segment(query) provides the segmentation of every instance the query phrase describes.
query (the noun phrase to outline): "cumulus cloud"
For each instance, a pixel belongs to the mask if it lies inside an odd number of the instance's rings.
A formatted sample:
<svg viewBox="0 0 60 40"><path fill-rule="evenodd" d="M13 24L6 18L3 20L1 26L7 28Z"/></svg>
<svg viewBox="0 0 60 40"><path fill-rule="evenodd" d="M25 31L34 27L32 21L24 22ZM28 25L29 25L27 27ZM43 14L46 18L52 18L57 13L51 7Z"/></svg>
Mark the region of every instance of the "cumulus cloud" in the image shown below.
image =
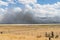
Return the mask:
<svg viewBox="0 0 60 40"><path fill-rule="evenodd" d="M49 4L45 5L35 4L34 6L34 10L38 10L36 11L38 15L40 14L41 16L41 13L44 17L45 14L45 17L47 13L48 15L46 16L50 16L50 17L59 15L60 11L59 6L60 4L58 3L56 3L51 5ZM57 6L56 7L56 5L57 5Z"/></svg>
<svg viewBox="0 0 60 40"><path fill-rule="evenodd" d="M32 3L33 4L37 2L37 0L17 0L20 2L18 3L27 4L31 4Z"/></svg>
<svg viewBox="0 0 60 40"><path fill-rule="evenodd" d="M15 7L13 11L16 12L21 12L23 10L21 8L17 7L16 8Z"/></svg>
<svg viewBox="0 0 60 40"><path fill-rule="evenodd" d="M8 6L8 3L0 0L0 5Z"/></svg>
<svg viewBox="0 0 60 40"><path fill-rule="evenodd" d="M0 6L3 5L4 6L8 6L10 4L15 4L14 0L6 0L6 2L1 0L0 1Z"/></svg>
<svg viewBox="0 0 60 40"><path fill-rule="evenodd" d="M10 10L6 14L3 15L3 18L0 23L9 23L10 24L10 23L35 23L33 19L34 19L34 16L33 13L30 13L30 11L23 12L24 10L21 11L20 9L16 11L13 11L14 9ZM19 11L18 13L17 11ZM16 8L17 9L17 8ZM20 10L20 11L19 11Z"/></svg>
<svg viewBox="0 0 60 40"><path fill-rule="evenodd" d="M15 4L14 0L7 0L8 3Z"/></svg>
<svg viewBox="0 0 60 40"><path fill-rule="evenodd" d="M1 17L3 18L1 18L0 19L1 19L0 22L1 23L10 23L8 24L12 23L16 23L27 24L25 23L29 24L33 24L44 23L60 23L60 9L59 5L60 7L60 2L58 2L54 4L46 4L42 5L37 3L37 0L17 0L20 2L18 3L24 4L25 7L23 8L19 7L15 7L8 9L10 8L6 9L1 9L0 11L4 13ZM30 5L31 3L32 5L33 6ZM10 0L10 1L11 1L12 0Z"/></svg>
<svg viewBox="0 0 60 40"><path fill-rule="evenodd" d="M6 10L2 8L0 8L0 22L3 18L3 16L6 12Z"/></svg>

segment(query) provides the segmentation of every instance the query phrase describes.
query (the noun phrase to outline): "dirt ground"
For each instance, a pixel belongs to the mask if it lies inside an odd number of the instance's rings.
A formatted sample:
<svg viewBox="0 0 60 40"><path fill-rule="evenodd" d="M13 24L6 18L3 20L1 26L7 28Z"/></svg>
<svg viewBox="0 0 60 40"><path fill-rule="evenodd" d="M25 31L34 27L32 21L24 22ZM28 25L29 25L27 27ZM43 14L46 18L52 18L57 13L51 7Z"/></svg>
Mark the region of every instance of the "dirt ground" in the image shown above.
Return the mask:
<svg viewBox="0 0 60 40"><path fill-rule="evenodd" d="M0 40L60 40L60 25L55 24L57 25L52 24L54 25L49 24L51 25L43 25L45 24L41 25L26 25L14 24L0 24Z"/></svg>

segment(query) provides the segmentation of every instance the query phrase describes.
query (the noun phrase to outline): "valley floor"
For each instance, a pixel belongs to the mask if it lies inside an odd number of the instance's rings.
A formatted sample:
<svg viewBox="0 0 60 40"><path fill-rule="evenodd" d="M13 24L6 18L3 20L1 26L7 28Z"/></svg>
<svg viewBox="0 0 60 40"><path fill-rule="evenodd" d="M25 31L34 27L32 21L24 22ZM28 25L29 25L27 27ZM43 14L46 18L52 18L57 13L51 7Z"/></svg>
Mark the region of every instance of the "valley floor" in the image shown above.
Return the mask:
<svg viewBox="0 0 60 40"><path fill-rule="evenodd" d="M49 24L51 25L47 24L49 25L25 25L13 24L0 24L0 40L56 40L60 40L60 25L54 24L56 25L53 24L54 25ZM51 37L51 39L48 38L50 37L46 37L46 32L48 36L50 33L50 36L52 36L51 32L52 34L52 31L54 35L53 36L55 37Z"/></svg>

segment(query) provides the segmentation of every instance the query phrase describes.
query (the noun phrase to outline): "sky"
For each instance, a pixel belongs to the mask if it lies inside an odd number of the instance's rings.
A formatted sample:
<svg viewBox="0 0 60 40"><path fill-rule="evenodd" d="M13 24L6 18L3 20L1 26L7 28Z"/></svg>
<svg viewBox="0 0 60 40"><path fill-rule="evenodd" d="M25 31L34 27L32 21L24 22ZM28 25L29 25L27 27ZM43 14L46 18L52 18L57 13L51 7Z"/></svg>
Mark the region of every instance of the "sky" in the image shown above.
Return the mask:
<svg viewBox="0 0 60 40"><path fill-rule="evenodd" d="M60 2L60 0L38 0L36 1L40 4L53 4L59 2Z"/></svg>
<svg viewBox="0 0 60 40"><path fill-rule="evenodd" d="M0 0L0 23L3 24L41 24L44 23L42 24L51 23L60 23L60 0Z"/></svg>

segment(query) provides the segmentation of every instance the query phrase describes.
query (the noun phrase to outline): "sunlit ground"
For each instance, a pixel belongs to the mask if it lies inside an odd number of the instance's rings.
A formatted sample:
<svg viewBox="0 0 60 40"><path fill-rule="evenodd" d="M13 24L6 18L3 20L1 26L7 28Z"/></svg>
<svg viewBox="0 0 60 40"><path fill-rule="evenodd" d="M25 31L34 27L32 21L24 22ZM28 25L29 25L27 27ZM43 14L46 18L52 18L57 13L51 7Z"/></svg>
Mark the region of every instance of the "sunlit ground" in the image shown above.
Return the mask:
<svg viewBox="0 0 60 40"><path fill-rule="evenodd" d="M48 32L46 33L51 35L51 32L55 33L54 34L54 38L53 36L50 40L56 40L60 40L60 25L55 24L57 25L52 24L54 25L49 24L51 25L21 25L17 24L19 25L15 24L7 24L9 25L5 24L0 24L0 40L49 40L49 36L48 38L47 36L46 38L45 33ZM59 36L56 36L57 35Z"/></svg>

